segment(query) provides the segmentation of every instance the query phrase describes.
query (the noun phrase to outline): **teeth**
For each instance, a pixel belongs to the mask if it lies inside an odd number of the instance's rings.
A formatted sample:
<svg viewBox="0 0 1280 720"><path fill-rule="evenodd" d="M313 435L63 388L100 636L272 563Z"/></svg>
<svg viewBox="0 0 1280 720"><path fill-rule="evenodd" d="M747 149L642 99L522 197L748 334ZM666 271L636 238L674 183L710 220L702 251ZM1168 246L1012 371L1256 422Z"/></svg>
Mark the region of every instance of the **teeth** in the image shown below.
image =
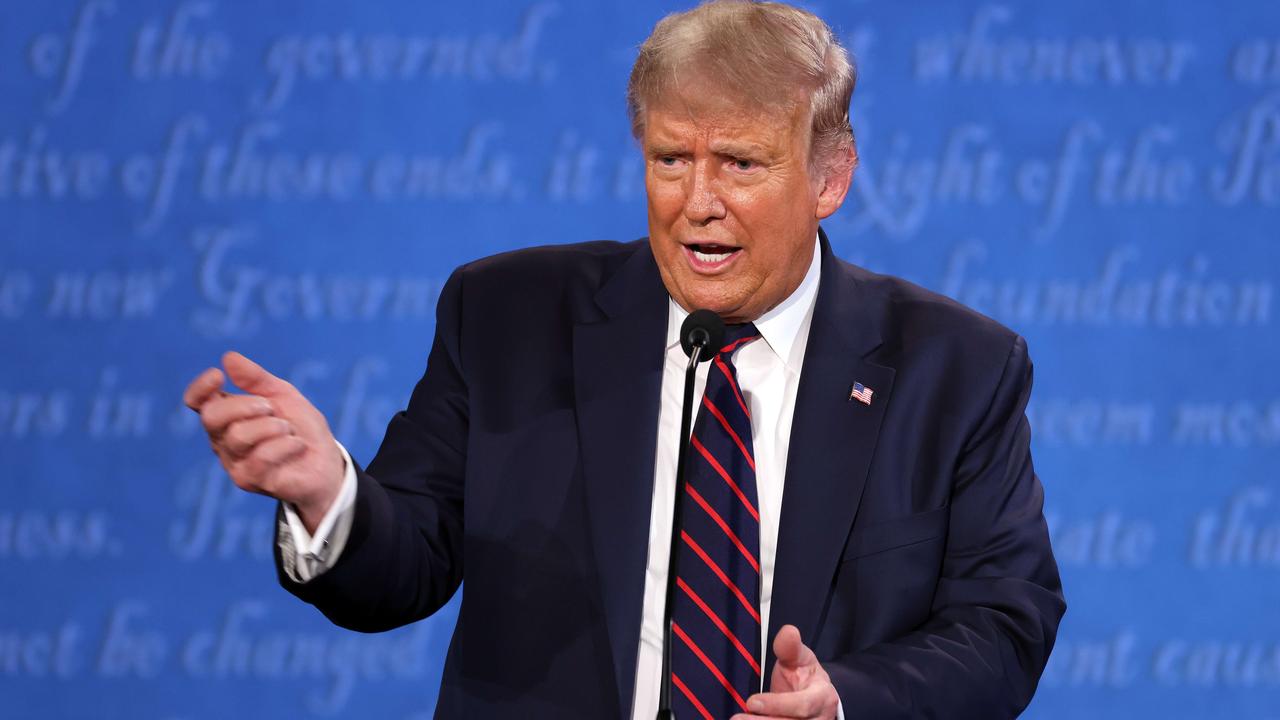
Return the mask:
<svg viewBox="0 0 1280 720"><path fill-rule="evenodd" d="M706 253L690 248L696 258L701 262L717 264L727 260L733 254L732 251L721 253Z"/></svg>

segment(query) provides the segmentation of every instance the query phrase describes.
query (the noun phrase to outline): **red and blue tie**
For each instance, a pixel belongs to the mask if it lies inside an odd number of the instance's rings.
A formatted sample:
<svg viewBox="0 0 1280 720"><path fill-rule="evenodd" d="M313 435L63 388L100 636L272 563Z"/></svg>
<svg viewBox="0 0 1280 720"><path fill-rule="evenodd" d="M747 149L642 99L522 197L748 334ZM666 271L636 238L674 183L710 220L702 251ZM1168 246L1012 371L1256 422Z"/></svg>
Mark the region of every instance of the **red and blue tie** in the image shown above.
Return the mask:
<svg viewBox="0 0 1280 720"><path fill-rule="evenodd" d="M675 718L688 719L725 720L735 713L746 711L745 700L760 689L760 586L759 517L750 412L738 382L732 358L734 351L760 337L753 324L728 325L724 348L711 360L704 396L697 413L688 450L686 492L677 501L682 503L682 524L677 552L677 586L672 614L672 700Z"/></svg>

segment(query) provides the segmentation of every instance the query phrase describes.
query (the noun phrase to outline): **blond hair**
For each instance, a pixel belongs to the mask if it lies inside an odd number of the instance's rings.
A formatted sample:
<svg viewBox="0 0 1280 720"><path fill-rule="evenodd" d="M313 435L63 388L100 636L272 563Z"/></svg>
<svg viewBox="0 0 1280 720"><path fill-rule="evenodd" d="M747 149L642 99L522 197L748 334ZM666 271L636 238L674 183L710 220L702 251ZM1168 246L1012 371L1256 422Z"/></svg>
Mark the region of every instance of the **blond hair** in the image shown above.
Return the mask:
<svg viewBox="0 0 1280 720"><path fill-rule="evenodd" d="M826 23L808 11L780 3L745 0L712 0L693 9L664 16L641 46L628 83L627 104L634 137L643 138L646 105L682 87L682 81L692 76L711 80L726 96L776 112L788 112L807 97L811 117L810 169L823 172L857 159L848 107L856 81L856 69Z"/></svg>

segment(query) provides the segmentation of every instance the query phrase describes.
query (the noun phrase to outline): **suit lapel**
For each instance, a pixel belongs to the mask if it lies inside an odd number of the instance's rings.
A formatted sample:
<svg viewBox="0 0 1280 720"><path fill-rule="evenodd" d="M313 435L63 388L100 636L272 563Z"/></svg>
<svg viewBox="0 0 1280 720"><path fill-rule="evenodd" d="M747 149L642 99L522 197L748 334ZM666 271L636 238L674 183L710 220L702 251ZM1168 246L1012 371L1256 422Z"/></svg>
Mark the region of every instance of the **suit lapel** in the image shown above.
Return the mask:
<svg viewBox="0 0 1280 720"><path fill-rule="evenodd" d="M815 634L822 625L837 564L858 508L875 448L881 422L889 403L895 371L864 358L881 343L878 325L880 299L866 290L855 269L835 259L825 235L821 234L822 274L798 391L789 448L773 583L765 674L767 685L775 659L770 642L783 624L795 624L803 640L812 646ZM870 405L849 398L855 381L873 390Z"/></svg>
<svg viewBox="0 0 1280 720"><path fill-rule="evenodd" d="M647 245L639 249L601 289L594 300L603 313L575 325L573 341L575 397L588 517L620 703L620 717L629 717L637 657L648 546L658 414L667 323L667 295Z"/></svg>

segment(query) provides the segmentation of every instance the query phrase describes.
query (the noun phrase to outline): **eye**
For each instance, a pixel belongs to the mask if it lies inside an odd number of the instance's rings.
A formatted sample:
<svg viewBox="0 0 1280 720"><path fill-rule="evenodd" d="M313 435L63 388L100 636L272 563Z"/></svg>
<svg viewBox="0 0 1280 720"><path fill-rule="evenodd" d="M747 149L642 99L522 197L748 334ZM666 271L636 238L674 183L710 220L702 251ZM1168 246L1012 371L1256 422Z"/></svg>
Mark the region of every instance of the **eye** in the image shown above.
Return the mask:
<svg viewBox="0 0 1280 720"><path fill-rule="evenodd" d="M732 161L733 166L737 171L748 172L756 168L757 164L751 160L743 158L737 158Z"/></svg>

